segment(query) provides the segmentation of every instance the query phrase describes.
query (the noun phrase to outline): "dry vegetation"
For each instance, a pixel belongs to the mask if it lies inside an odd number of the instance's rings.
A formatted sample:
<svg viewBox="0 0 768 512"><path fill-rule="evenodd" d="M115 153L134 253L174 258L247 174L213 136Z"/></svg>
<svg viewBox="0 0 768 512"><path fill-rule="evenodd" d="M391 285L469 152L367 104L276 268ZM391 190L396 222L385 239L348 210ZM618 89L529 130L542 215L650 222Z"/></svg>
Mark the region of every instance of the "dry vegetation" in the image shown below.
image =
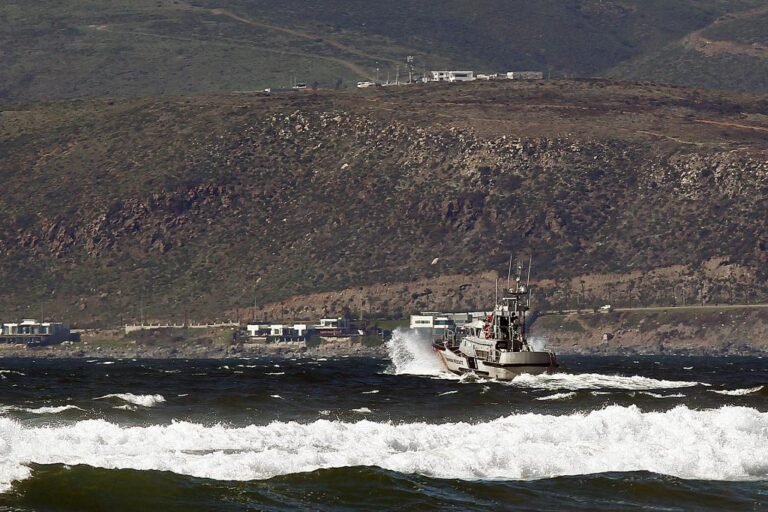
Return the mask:
<svg viewBox="0 0 768 512"><path fill-rule="evenodd" d="M765 99L680 88L598 81L554 81L527 84L497 83L278 96L250 95L15 105L0 112L0 164L7 181L0 203L2 310L6 316L37 316L38 309L85 323L110 324L138 318L141 304L147 316L178 321L185 315L210 318L306 293L388 283L398 288L414 279L506 269L509 254L534 254L537 278L550 281L544 299L553 307L572 305L583 275L637 273L630 284L618 277L616 292L631 302L653 303L659 296L639 292L655 284L705 289L705 300L731 300L763 298L768 244L763 198L768 194ZM412 289L401 299L379 300L377 314L392 314L414 305L425 289ZM707 274L708 261L731 272ZM676 264L683 269L676 273L653 272ZM596 301L603 298L587 280Z"/></svg>

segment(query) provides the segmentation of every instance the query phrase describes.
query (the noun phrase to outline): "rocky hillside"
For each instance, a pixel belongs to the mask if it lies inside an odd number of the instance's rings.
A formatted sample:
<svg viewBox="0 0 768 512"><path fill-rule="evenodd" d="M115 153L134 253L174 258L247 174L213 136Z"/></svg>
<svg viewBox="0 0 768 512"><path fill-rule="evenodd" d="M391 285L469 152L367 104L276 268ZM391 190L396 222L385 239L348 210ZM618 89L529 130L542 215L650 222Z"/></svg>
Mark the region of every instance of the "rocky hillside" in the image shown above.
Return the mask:
<svg viewBox="0 0 768 512"><path fill-rule="evenodd" d="M616 312L605 314L587 312L539 317L532 329L533 340L544 342L559 354L579 353L594 354L646 354L739 355L764 354L768 349L768 311L764 308L683 308Z"/></svg>
<svg viewBox="0 0 768 512"><path fill-rule="evenodd" d="M98 0L5 0L0 5L0 101L32 101L56 98L127 97L190 94L218 94L292 85L296 81L332 88L353 87L358 80L406 78L406 55L415 56L415 72L420 75L426 69L471 69L488 72L534 69L558 76L617 76L711 87L725 87L765 93L765 20L746 13L765 4L762 0L492 0L447 0L437 4L426 0L390 0L382 3L362 0L280 0L133 0L129 2L106 2Z"/></svg>
<svg viewBox="0 0 768 512"><path fill-rule="evenodd" d="M0 114L0 166L5 181L0 199L0 283L2 316L62 315L77 321L106 324L140 318L214 317L308 293L387 284L407 291L370 309L386 315L396 313L431 295L407 282L459 274L471 285L476 273L505 270L509 256L533 256L543 304L571 308L575 300L608 300L644 303L662 300L660 295L641 291L664 284L664 300L712 300L757 300L766 298L768 159L766 99L682 89L595 81L555 81L525 84L492 83L282 96L238 95L220 97L97 101L6 106Z"/></svg>

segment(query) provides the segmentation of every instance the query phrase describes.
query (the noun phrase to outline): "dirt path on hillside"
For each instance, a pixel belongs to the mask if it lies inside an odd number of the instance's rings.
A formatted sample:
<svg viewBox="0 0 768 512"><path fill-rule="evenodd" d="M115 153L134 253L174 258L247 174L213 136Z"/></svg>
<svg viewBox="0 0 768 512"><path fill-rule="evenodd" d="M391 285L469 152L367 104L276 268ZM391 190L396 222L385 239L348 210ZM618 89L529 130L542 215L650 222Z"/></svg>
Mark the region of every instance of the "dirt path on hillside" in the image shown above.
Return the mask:
<svg viewBox="0 0 768 512"><path fill-rule="evenodd" d="M768 7L761 7L741 12L732 13L726 16L719 18L709 25L686 36L683 40L684 46L695 50L708 56L713 56L726 54L747 56L759 58L768 58L768 45L743 43L742 42L717 40L707 38L702 34L707 30L722 23L755 15L760 15L768 13Z"/></svg>
<svg viewBox="0 0 768 512"><path fill-rule="evenodd" d="M372 61L387 62L393 64L400 64L400 62L386 57L378 56L367 53L332 39L294 29L279 26L257 21L237 15L225 9L206 9L211 13L215 15L225 16L240 22L253 26L281 32L300 38L315 41L319 41L346 53L358 56ZM349 64L357 68L364 75L368 75L369 73L355 64L350 62Z"/></svg>
<svg viewBox="0 0 768 512"><path fill-rule="evenodd" d="M224 16L241 23L255 27L284 33L302 39L323 43L342 52L375 62L387 63L399 65L399 61L386 57L374 55L332 39L307 32L299 30L254 20L236 14L226 9L198 7L179 0L178 5L187 10L203 12L217 16ZM312 54L306 54L295 52L284 52L279 51L288 55L302 55L334 62L346 68L359 77L366 80L373 79L370 71L352 61L338 57L329 57ZM279 50L262 48L266 51L275 52Z"/></svg>
<svg viewBox="0 0 768 512"><path fill-rule="evenodd" d="M737 128L758 131L764 132L768 132L768 127L764 127L751 125L746 125L737 123L729 122L723 122L707 120L696 120L695 122L712 125Z"/></svg>
<svg viewBox="0 0 768 512"><path fill-rule="evenodd" d="M282 56L286 55L310 59L316 59L331 62L347 68L357 74L357 71L363 69L347 61L339 58L307 53L270 48L229 38L218 38L213 40L201 39L190 37L166 35L143 31L114 29L107 25L102 25L93 27L97 31L117 34L123 34L161 39L208 44L225 44L231 46L236 46L253 49L261 52L278 54ZM367 79L367 75L358 75ZM350 67L351 64L354 68Z"/></svg>

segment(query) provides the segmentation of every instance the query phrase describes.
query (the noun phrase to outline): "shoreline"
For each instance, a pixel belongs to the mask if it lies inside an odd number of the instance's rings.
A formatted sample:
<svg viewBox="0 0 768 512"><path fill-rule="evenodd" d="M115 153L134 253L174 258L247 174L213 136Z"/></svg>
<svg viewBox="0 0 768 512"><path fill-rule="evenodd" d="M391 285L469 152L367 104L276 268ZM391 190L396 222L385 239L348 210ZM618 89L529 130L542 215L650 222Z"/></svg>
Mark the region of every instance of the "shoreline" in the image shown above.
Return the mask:
<svg viewBox="0 0 768 512"><path fill-rule="evenodd" d="M390 357L386 345L372 347L360 345L356 346L301 347L297 346L277 346L263 345L256 349L244 349L236 346L226 347L202 347L198 346L186 347L159 346L155 347L138 346L133 350L104 348L97 346L82 347L77 344L65 346L57 345L43 347L9 346L0 347L0 362L4 359L112 359L161 360L218 360L244 358L307 359L326 357L352 357L386 359ZM768 352L762 350L741 348L734 350L712 347L705 349L685 349L662 351L639 350L635 347L626 347L622 350L611 350L604 347L591 346L573 350L564 350L552 347L559 359L576 356L615 357L768 357Z"/></svg>
<svg viewBox="0 0 768 512"><path fill-rule="evenodd" d="M352 346L342 346L334 345L314 347L307 347L296 344L272 345L260 345L256 348L252 347L245 348L236 345L226 346L202 346L198 345L182 347L169 345L157 346L136 345L132 349L96 346L92 345L82 346L82 342L71 345L52 345L43 347L11 346L0 346L0 359L143 359L147 360L208 359L212 360L253 357L265 357L282 359L328 357L369 357L384 358L388 356L387 346L371 347L362 345Z"/></svg>

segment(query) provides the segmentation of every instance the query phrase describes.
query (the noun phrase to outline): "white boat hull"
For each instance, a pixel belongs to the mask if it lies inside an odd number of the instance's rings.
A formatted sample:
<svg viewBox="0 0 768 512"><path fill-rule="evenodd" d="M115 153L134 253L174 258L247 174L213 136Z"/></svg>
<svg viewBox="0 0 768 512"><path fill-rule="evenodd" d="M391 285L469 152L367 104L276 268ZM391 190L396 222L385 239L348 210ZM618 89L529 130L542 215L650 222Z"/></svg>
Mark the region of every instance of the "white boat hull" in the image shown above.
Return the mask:
<svg viewBox="0 0 768 512"><path fill-rule="evenodd" d="M444 347L434 346L436 351L446 369L455 374L461 375L467 373L473 373L479 376L502 380L511 380L522 374L540 374L554 371L557 367L557 363L553 354L549 352L534 351L530 352L508 352L504 354L503 363L490 362L477 358L468 357L457 350L452 350Z"/></svg>

